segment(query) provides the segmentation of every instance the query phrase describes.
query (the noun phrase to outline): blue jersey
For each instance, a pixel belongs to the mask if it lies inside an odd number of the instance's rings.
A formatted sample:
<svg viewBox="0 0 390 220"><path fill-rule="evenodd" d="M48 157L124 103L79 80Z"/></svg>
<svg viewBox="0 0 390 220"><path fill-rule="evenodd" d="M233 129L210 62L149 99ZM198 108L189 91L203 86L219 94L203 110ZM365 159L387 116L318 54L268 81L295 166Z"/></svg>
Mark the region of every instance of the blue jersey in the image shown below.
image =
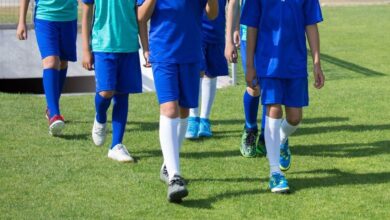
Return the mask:
<svg viewBox="0 0 390 220"><path fill-rule="evenodd" d="M202 19L203 41L208 43L219 44L224 44L225 42L225 34L226 18L226 14L225 9L227 0L219 0L219 13L216 19L212 20L209 20L205 11Z"/></svg>
<svg viewBox="0 0 390 220"><path fill-rule="evenodd" d="M242 13L241 20L242 24L258 29L258 34L255 59L255 64L257 73L260 77L293 78L307 77L307 53L305 31L306 26L318 23L323 20L320 5L318 0L246 0Z"/></svg>
<svg viewBox="0 0 390 220"><path fill-rule="evenodd" d="M151 19L149 36L150 52L150 56L149 58L152 63L155 62L177 63L179 64L200 62L202 55L201 49L202 17L207 1L208 0L157 0ZM138 5L142 4L145 0L137 0Z"/></svg>

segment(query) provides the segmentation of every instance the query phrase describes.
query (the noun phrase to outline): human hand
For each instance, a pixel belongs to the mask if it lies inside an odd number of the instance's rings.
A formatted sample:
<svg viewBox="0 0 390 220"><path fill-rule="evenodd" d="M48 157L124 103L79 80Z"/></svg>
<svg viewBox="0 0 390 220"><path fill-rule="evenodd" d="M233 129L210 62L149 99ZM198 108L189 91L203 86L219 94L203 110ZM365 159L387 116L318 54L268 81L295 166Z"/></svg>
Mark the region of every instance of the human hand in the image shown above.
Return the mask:
<svg viewBox="0 0 390 220"><path fill-rule="evenodd" d="M233 36L233 40L236 47L237 48L241 47L240 46L241 39L240 38L240 34L239 30L235 30L237 31L234 31Z"/></svg>
<svg viewBox="0 0 390 220"><path fill-rule="evenodd" d="M225 50L225 58L229 61L227 62L233 63L237 63L237 59L238 55L237 54L237 50L236 46L232 43L226 43Z"/></svg>
<svg viewBox="0 0 390 220"><path fill-rule="evenodd" d="M318 89L321 89L324 85L325 81L325 77L322 70L320 65L314 65L313 73L314 75L314 87Z"/></svg>
<svg viewBox="0 0 390 220"><path fill-rule="evenodd" d="M256 76L256 71L254 67L250 67L252 68L247 68L246 76L245 77L247 85L247 87L248 87L255 90L258 86L257 75Z"/></svg>
<svg viewBox="0 0 390 220"><path fill-rule="evenodd" d="M18 26L17 27L17 34L16 34L18 39L21 40L27 40L28 36L27 31L27 27L25 22L19 22Z"/></svg>
<svg viewBox="0 0 390 220"><path fill-rule="evenodd" d="M83 52L82 61L82 65L84 69L89 70L89 71L94 70L94 59L92 54L90 50L84 50Z"/></svg>
<svg viewBox="0 0 390 220"><path fill-rule="evenodd" d="M150 51L146 50L143 52L143 55L145 60L145 64L143 65L145 68L149 68L151 67L151 63L149 61Z"/></svg>

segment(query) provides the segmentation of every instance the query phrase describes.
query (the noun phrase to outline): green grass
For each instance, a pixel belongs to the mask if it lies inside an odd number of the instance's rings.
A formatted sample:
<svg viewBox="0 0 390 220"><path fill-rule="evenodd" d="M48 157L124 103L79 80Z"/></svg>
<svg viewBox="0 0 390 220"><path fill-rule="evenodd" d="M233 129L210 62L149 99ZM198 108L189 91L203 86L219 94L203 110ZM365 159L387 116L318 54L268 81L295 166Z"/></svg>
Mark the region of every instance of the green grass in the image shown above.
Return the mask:
<svg viewBox="0 0 390 220"><path fill-rule="evenodd" d="M85 218L92 219L243 219L387 219L390 214L390 172L389 168L390 138L390 68L388 61L390 42L385 36L390 36L390 6L385 6L324 8L325 21L321 26L323 65L328 80L324 89L318 91L310 87L311 104L304 112L305 118L301 127L290 140L293 156L293 166L287 174L293 193L285 196L271 194L267 189L268 166L265 158L245 159L241 157L238 149L243 123L242 95L244 88L242 75L240 75L240 85L218 91L212 115L214 138L195 141L185 141L181 161L182 172L189 181L190 196L180 205L170 204L166 201L166 186L158 180L162 159L158 138L158 107L154 93L131 96L130 112L124 142L138 159L137 164L119 164L106 158L107 149L93 146L90 134L94 112L92 95L62 97L62 110L68 122L64 135L58 139L47 135L47 123L44 117L45 102L42 96L6 94L0 92L0 218L29 219Z"/></svg>

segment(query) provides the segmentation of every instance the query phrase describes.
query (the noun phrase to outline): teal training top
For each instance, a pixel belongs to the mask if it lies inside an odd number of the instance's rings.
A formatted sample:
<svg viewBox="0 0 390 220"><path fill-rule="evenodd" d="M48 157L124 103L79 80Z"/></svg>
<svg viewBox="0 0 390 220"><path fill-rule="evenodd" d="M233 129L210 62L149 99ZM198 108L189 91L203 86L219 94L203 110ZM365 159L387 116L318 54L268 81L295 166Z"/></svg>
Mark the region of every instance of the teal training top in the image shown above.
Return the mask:
<svg viewBox="0 0 390 220"><path fill-rule="evenodd" d="M89 4L95 4L94 21L92 31L91 41L92 51L96 52L125 53L137 52L139 50L138 29L138 25L136 15L136 5L135 0L83 0L84 3Z"/></svg>
<svg viewBox="0 0 390 220"><path fill-rule="evenodd" d="M50 21L72 21L77 19L77 8L78 4L77 0L36 0L35 18Z"/></svg>

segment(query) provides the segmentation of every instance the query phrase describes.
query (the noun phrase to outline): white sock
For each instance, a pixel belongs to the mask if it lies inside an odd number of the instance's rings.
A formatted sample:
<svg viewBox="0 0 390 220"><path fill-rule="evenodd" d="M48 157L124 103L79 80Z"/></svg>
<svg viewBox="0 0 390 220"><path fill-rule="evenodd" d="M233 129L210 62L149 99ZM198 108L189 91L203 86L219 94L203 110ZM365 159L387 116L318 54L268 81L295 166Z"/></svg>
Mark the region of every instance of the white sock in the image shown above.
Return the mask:
<svg viewBox="0 0 390 220"><path fill-rule="evenodd" d="M180 175L179 154L179 145L178 130L180 118L170 118L160 114L160 122L159 133L160 143L164 159L165 164L169 175L169 180L175 175Z"/></svg>
<svg viewBox="0 0 390 220"><path fill-rule="evenodd" d="M281 144L283 144L287 141L288 137L296 131L299 125L299 124L295 126L289 124L287 120L285 119L284 119L281 124L280 131L280 136Z"/></svg>
<svg viewBox="0 0 390 220"><path fill-rule="evenodd" d="M190 111L189 116L192 117L199 117L199 108L191 108ZM203 97L201 96L202 92L202 87L203 77L200 78L199 89L199 98Z"/></svg>
<svg viewBox="0 0 390 220"><path fill-rule="evenodd" d="M267 157L269 161L270 167L270 174L275 173L282 173L279 167L280 149L280 128L282 119L277 119L271 118L267 116L266 118L265 129L265 142L267 153Z"/></svg>
<svg viewBox="0 0 390 220"><path fill-rule="evenodd" d="M186 118L181 118L179 123L178 130L179 147L179 151L181 149L182 145L185 135L188 125L188 117Z"/></svg>
<svg viewBox="0 0 390 220"><path fill-rule="evenodd" d="M216 92L217 78L210 78L204 77L203 81L202 82L201 104L201 112L200 117L208 119L210 115L211 111L212 105L213 104Z"/></svg>

